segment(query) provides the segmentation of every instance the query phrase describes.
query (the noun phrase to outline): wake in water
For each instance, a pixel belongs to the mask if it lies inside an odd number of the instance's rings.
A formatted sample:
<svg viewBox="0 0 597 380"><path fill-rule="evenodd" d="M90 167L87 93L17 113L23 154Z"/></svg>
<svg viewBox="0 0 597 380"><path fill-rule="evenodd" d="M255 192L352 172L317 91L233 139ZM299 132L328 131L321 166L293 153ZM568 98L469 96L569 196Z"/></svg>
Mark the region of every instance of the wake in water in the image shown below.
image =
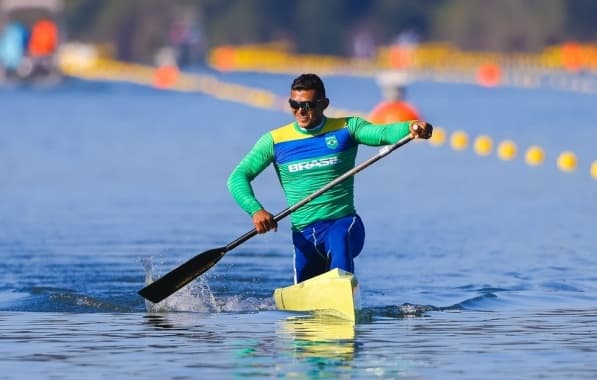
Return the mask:
<svg viewBox="0 0 597 380"><path fill-rule="evenodd" d="M208 283L201 276L199 278L162 301L156 304L146 300L145 304L148 312L204 312L208 313L219 312L254 312L262 310L275 310L274 298L270 297L260 299L254 297L242 298L238 295L216 299L211 290ZM141 259L145 272L145 285L148 285L154 281L153 274L153 265L151 257L146 257Z"/></svg>
<svg viewBox="0 0 597 380"><path fill-rule="evenodd" d="M105 300L97 297L79 293L70 289L45 286L33 286L16 292L4 293L0 293L0 311L57 312L91 313L100 312L126 313L136 311L134 307L130 305Z"/></svg>
<svg viewBox="0 0 597 380"><path fill-rule="evenodd" d="M403 318L420 317L424 316L426 312L435 311L439 311L443 309L429 305L417 305L407 303L400 305L394 305L375 307L368 307L359 311L358 316L358 322L370 322L377 318L393 318L398 319Z"/></svg>
<svg viewBox="0 0 597 380"><path fill-rule="evenodd" d="M423 317L430 312L457 311L473 310L478 311L486 310L488 305L494 306L498 295L488 292L453 305L440 307L429 305L419 305L407 303L400 305L393 305L377 307L371 307L365 308L359 311L358 318L360 322L369 322L376 318L395 318L399 319L404 318Z"/></svg>
<svg viewBox="0 0 597 380"><path fill-rule="evenodd" d="M256 312L266 310L276 310L275 302L272 297L259 298L253 297L244 298L240 295L216 298L211 290L207 281L203 277L197 279L164 300L156 304L146 300L145 304L148 312L202 312L207 313L230 312ZM408 303L397 305L366 307L358 311L358 321L367 323L379 318L392 318L396 319L418 317L423 317L430 312L471 310L480 311L488 308L495 307L497 296L488 289L483 289L484 293L456 304L448 306L421 305ZM145 272L145 285L150 284L154 279L154 270L151 256L141 259Z"/></svg>

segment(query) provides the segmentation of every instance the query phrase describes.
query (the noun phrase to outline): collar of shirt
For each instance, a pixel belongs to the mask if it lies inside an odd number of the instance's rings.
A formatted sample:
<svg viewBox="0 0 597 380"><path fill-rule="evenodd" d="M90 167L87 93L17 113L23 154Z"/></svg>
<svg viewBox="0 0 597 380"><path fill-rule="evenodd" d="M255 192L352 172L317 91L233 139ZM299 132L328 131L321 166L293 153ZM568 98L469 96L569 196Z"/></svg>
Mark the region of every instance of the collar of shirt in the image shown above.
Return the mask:
<svg viewBox="0 0 597 380"><path fill-rule="evenodd" d="M325 116L320 123L316 126L311 128L303 128L299 126L297 127L302 131L308 133L315 133L320 131L323 127L327 119Z"/></svg>

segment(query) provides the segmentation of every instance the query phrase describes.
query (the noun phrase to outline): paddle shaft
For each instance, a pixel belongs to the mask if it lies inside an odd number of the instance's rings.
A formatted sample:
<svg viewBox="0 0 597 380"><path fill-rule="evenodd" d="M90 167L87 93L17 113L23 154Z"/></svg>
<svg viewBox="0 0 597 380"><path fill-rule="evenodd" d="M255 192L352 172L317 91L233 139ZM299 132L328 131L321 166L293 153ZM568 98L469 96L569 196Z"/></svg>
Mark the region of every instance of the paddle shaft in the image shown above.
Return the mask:
<svg viewBox="0 0 597 380"><path fill-rule="evenodd" d="M155 303L159 302L184 286L216 264L226 253L256 235L258 231L254 228L225 246L207 251L199 254L173 270L161 278L149 284L138 292L143 297ZM287 209L274 216L274 221L279 221L326 191L356 174L401 146L411 141L414 137L408 135L394 144L386 146L380 149L378 153L332 181Z"/></svg>
<svg viewBox="0 0 597 380"><path fill-rule="evenodd" d="M274 216L276 223L309 202L338 184L353 176L392 152L415 138L409 134L394 144L385 146L380 149L377 154L356 166L335 179L318 190L309 195L303 199ZM225 252L233 249L258 234L257 231L254 227L253 229L231 242L223 248Z"/></svg>

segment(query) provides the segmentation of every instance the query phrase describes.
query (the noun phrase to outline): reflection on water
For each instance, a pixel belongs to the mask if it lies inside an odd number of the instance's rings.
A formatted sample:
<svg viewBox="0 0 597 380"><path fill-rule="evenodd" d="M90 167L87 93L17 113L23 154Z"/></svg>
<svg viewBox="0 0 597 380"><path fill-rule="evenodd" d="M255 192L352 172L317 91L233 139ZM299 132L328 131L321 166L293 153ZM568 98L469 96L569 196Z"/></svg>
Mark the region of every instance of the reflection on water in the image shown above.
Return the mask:
<svg viewBox="0 0 597 380"><path fill-rule="evenodd" d="M289 316L285 313L269 311L257 313L148 313L142 316L137 313L0 313L0 365L19 374L14 379L47 378L62 378L66 379L99 378L98 374L110 374L117 378L128 378L131 372L151 378L196 378L198 372L206 378L221 379L231 378L254 379L277 378L318 379L356 378L360 379L409 377L415 378L502 379L506 378L593 379L596 372L595 353L597 310L550 310L538 312L499 312L462 310L430 313L427 317L379 318L372 323L354 325L332 317ZM26 365L33 361L50 367ZM79 372L89 367L92 372Z"/></svg>
<svg viewBox="0 0 597 380"><path fill-rule="evenodd" d="M289 349L295 359L308 368L301 373L308 374L307 378L340 378L342 373L349 374L352 368L357 349L355 323L328 316L312 316L290 317L279 322L278 335L291 337Z"/></svg>
<svg viewBox="0 0 597 380"><path fill-rule="evenodd" d="M184 328L181 324L181 315L183 319L185 314L185 313L174 314L158 313L149 313L143 316L143 321L157 329L179 329ZM176 316L176 318L173 317Z"/></svg>
<svg viewBox="0 0 597 380"><path fill-rule="evenodd" d="M352 322L329 316L322 316L300 315L275 320L276 331L273 337L262 336L256 333L254 339L243 339L236 342L235 357L237 362L238 370L234 373L240 378L266 378L333 379L350 377L353 372L353 361L357 355L356 325Z"/></svg>

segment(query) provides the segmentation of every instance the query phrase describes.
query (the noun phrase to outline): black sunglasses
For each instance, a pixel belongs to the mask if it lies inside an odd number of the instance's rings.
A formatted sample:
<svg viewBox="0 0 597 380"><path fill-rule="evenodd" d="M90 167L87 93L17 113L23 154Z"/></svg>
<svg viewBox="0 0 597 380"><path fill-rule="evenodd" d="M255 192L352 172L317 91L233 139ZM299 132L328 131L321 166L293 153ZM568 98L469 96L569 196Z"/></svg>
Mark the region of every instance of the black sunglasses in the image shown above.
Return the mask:
<svg viewBox="0 0 597 380"><path fill-rule="evenodd" d="M297 110L301 108L305 110L309 110L314 108L323 100L321 99L320 99L312 101L296 101L292 99L288 99L289 104L292 109Z"/></svg>

